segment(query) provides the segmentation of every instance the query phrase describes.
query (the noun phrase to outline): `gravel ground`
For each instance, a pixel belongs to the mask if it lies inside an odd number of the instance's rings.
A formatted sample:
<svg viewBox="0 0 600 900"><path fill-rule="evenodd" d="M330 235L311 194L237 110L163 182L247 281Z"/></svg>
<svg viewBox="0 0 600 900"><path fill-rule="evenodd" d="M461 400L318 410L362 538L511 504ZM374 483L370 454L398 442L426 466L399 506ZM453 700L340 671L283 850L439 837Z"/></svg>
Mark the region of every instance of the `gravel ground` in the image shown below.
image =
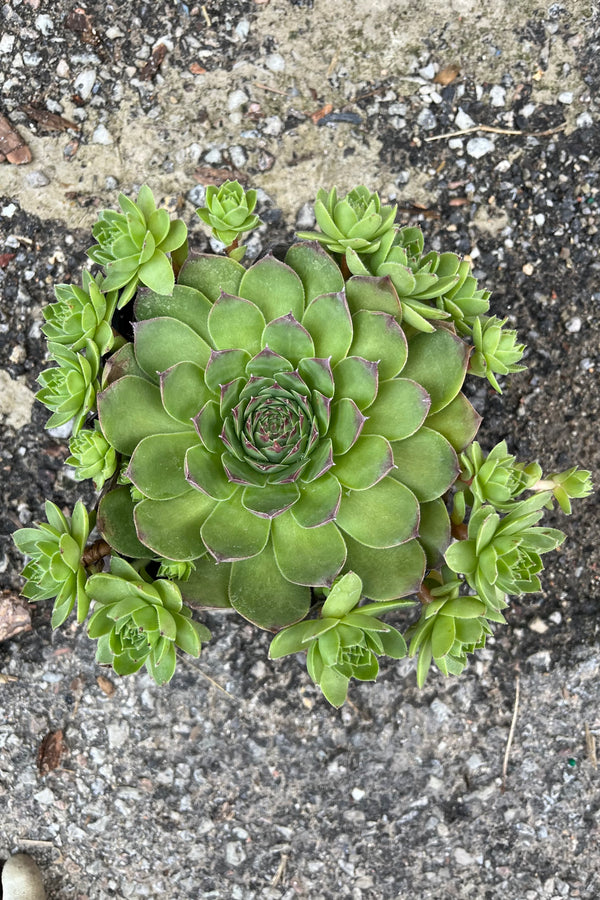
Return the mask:
<svg viewBox="0 0 600 900"><path fill-rule="evenodd" d="M0 450L3 477L0 513L0 588L17 590L21 564L9 537L14 528L43 517L44 497L70 508L81 491L65 469L66 442L42 430L47 413L32 400L44 353L41 307L52 299L51 283L78 278L96 211L145 181L190 224L198 250L207 242L195 212L206 185L223 170L258 188L264 226L251 241L251 256L292 238L294 229L311 227L310 206L318 186L366 184L400 205L404 222L423 225L428 246L467 254L493 296L492 312L508 316L528 346L527 371L511 379L500 398L479 381L471 399L486 416L480 440L488 447L506 435L511 452L552 469L581 463L600 480L599 281L600 17L592 4L448 0L448 22L441 21L438 2L373 1L368 17L360 0L344 0L334 9L324 0L234 0L193 6L180 2L71 3L13 0L0 8L0 108L33 154L28 165L0 164ZM50 900L145 897L289 900L293 898L551 900L600 896L600 799L594 745L600 731L598 627L600 519L595 495L565 520L548 517L569 534L565 546L547 562L543 593L513 602L508 624L456 681L432 674L423 692L416 689L412 662L388 665L376 685L355 686L343 711L327 708L295 659L267 662L268 636L224 615L209 617L213 636L200 661L182 662L169 689L159 689L147 678L109 679L94 665L92 644L73 626L52 634L46 607L33 607L32 629L0 645L0 860L21 849L41 864ZM513 743L504 779L502 765L519 687Z"/></svg>

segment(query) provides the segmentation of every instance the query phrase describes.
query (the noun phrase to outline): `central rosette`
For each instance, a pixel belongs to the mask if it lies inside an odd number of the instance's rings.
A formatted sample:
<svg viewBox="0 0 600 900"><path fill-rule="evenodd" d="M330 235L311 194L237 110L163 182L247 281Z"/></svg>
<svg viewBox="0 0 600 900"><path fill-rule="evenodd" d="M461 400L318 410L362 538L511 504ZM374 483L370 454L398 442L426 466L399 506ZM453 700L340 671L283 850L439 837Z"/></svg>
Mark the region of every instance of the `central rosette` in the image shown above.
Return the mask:
<svg viewBox="0 0 600 900"><path fill-rule="evenodd" d="M297 480L320 437L319 424L312 406L310 388L296 372L280 374L273 378L253 376L239 392L239 400L225 419L220 437L227 448L239 461L248 463L253 469L278 483L293 482ZM325 398L321 398L320 404L322 425L326 426L328 417Z"/></svg>

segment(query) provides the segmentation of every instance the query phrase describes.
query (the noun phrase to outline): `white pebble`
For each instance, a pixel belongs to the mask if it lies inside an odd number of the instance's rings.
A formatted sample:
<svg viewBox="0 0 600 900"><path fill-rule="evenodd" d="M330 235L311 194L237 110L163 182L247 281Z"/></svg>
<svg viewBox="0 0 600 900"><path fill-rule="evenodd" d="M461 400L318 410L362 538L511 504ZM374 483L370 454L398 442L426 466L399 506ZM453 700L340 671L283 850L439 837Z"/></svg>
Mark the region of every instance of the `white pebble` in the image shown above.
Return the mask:
<svg viewBox="0 0 600 900"><path fill-rule="evenodd" d="M273 72L280 72L284 71L285 67L285 60L281 55L277 53L273 53L266 57L265 61L268 69Z"/></svg>
<svg viewBox="0 0 600 900"><path fill-rule="evenodd" d="M543 213L539 213L534 216L534 220L537 225L539 226L543 226L545 222L545 216Z"/></svg>
<svg viewBox="0 0 600 900"><path fill-rule="evenodd" d="M250 30L250 22L244 18L239 21L234 30L238 37L243 41L247 38Z"/></svg>
<svg viewBox="0 0 600 900"><path fill-rule="evenodd" d="M566 92L561 92L558 96L558 101L564 104L568 105L573 102L573 92L569 91L564 91Z"/></svg>
<svg viewBox="0 0 600 900"><path fill-rule="evenodd" d="M242 90L235 90L228 95L227 106L230 112L240 109L243 106L248 102L248 95Z"/></svg>
<svg viewBox="0 0 600 900"><path fill-rule="evenodd" d="M359 802L365 797L366 791L360 788L356 787L351 790L351 795L354 801Z"/></svg>
<svg viewBox="0 0 600 900"><path fill-rule="evenodd" d="M240 169L245 165L247 158L245 151L240 145L232 145L228 150L230 159L232 164L235 168Z"/></svg>
<svg viewBox="0 0 600 900"><path fill-rule="evenodd" d="M0 54L6 54L11 53L13 48L15 39L14 35L8 33L3 35L0 39Z"/></svg>
<svg viewBox="0 0 600 900"><path fill-rule="evenodd" d="M582 326L582 321L580 317L576 316L569 319L566 323L566 330L571 333L576 333L580 331Z"/></svg>
<svg viewBox="0 0 600 900"><path fill-rule="evenodd" d="M501 107L505 105L506 93L505 89L499 85L493 85L490 91L490 102L493 107Z"/></svg>
<svg viewBox="0 0 600 900"><path fill-rule="evenodd" d="M226 845L225 857L228 864L234 866L238 866L246 860L247 856L240 842L228 842Z"/></svg>
<svg viewBox="0 0 600 900"><path fill-rule="evenodd" d="M548 630L548 625L539 617L535 617L529 624L529 629L534 632L540 634L545 634Z"/></svg>
<svg viewBox="0 0 600 900"><path fill-rule="evenodd" d="M417 118L417 124L422 128L429 130L433 130L437 124L437 120L435 116L429 108L424 108L419 114Z"/></svg>
<svg viewBox="0 0 600 900"><path fill-rule="evenodd" d="M44 35L49 35L54 29L54 23L52 19L49 15L41 14L36 17L35 22L35 27Z"/></svg>
<svg viewBox="0 0 600 900"><path fill-rule="evenodd" d="M103 124L99 124L95 129L92 136L92 142L98 144L105 145L109 145L113 143L113 139L110 133L107 129Z"/></svg>
<svg viewBox="0 0 600 900"><path fill-rule="evenodd" d="M88 99L91 95L96 79L96 69L85 69L75 78L74 85L75 89L83 101L84 100Z"/></svg>
<svg viewBox="0 0 600 900"><path fill-rule="evenodd" d="M487 138L481 137L477 137L469 140L466 148L468 155L476 159L478 159L495 149L495 145L493 141Z"/></svg>
<svg viewBox="0 0 600 900"><path fill-rule="evenodd" d="M449 149L456 150L463 149L464 145L464 141L460 138L451 138L448 142Z"/></svg>
<svg viewBox="0 0 600 900"><path fill-rule="evenodd" d="M45 900L46 896L43 885L40 871L34 860L26 854L19 853L8 859L2 870L2 889L4 900Z"/></svg>
<svg viewBox="0 0 600 900"><path fill-rule="evenodd" d="M593 119L589 112L583 112L578 116L576 120L576 124L578 128L587 128L592 127L593 123Z"/></svg>
<svg viewBox="0 0 600 900"><path fill-rule="evenodd" d="M454 851L454 857L458 865L465 866L474 864L478 861L474 857L463 848L457 847Z"/></svg>
<svg viewBox="0 0 600 900"><path fill-rule="evenodd" d="M418 70L418 74L425 79L432 80L435 76L436 72L436 68L434 63L430 63L426 66Z"/></svg>
<svg viewBox="0 0 600 900"><path fill-rule="evenodd" d="M474 121L463 109L459 107L458 111L455 117L455 123L458 129L462 130L466 130L475 126L476 123Z"/></svg>

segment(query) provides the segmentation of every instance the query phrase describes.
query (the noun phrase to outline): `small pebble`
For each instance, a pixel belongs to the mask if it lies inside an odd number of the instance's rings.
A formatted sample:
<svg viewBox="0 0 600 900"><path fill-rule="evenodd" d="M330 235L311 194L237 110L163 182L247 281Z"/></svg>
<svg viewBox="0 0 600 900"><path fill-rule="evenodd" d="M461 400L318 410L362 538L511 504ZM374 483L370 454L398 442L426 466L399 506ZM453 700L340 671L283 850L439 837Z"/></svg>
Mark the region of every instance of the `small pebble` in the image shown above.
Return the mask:
<svg viewBox="0 0 600 900"><path fill-rule="evenodd" d="M569 319L566 323L566 330L571 333L576 333L580 331L582 326L582 321L580 317L576 316Z"/></svg>
<svg viewBox="0 0 600 900"><path fill-rule="evenodd" d="M535 617L529 624L529 629L534 632L539 634L543 634L547 632L549 627L540 617Z"/></svg>
<svg viewBox="0 0 600 900"><path fill-rule="evenodd" d="M466 148L468 155L476 159L478 159L495 149L495 145L493 141L484 137L475 137L468 141Z"/></svg>
<svg viewBox="0 0 600 900"><path fill-rule="evenodd" d="M458 865L464 866L476 864L477 860L469 853L465 849L461 847L454 848L454 857Z"/></svg>
<svg viewBox="0 0 600 900"><path fill-rule="evenodd" d="M27 174L25 179L28 185L33 188L39 188L47 186L50 182L49 177L43 171L35 170L28 173Z"/></svg>
<svg viewBox="0 0 600 900"><path fill-rule="evenodd" d="M455 124L459 130L466 130L475 126L475 121L460 107L455 117Z"/></svg>
<svg viewBox="0 0 600 900"><path fill-rule="evenodd" d="M235 90L228 95L227 103L227 107L230 112L238 110L246 104L249 99L247 94L242 90Z"/></svg>
<svg viewBox="0 0 600 900"><path fill-rule="evenodd" d="M239 842L228 842L226 845L225 856L227 865L238 866L246 860L247 856L241 843Z"/></svg>
<svg viewBox="0 0 600 900"><path fill-rule="evenodd" d="M285 60L281 55L277 53L273 53L266 57L265 63L268 69L273 72L280 72L284 71L285 67Z"/></svg>
<svg viewBox="0 0 600 900"><path fill-rule="evenodd" d="M240 145L232 145L228 150L231 163L235 168L240 169L245 165L247 158L245 151Z"/></svg>
<svg viewBox="0 0 600 900"><path fill-rule="evenodd" d="M419 114L417 118L417 124L422 128L426 130L432 130L436 127L437 123L437 119L433 113L429 108L424 108Z"/></svg>
<svg viewBox="0 0 600 900"><path fill-rule="evenodd" d="M424 79L431 80L435 77L436 73L436 68L433 62L428 64L428 65L418 70L418 74Z"/></svg>
<svg viewBox="0 0 600 900"><path fill-rule="evenodd" d="M533 275L534 271L534 266L530 263L526 263L522 266L522 270L525 275L529 276Z"/></svg>
<svg viewBox="0 0 600 900"><path fill-rule="evenodd" d="M98 144L105 145L109 145L113 144L113 138L108 130L105 125L99 124L95 129L92 136L92 142Z"/></svg>
<svg viewBox="0 0 600 900"><path fill-rule="evenodd" d="M300 230L314 229L316 219L314 214L313 203L305 203L299 210L296 221L296 227Z"/></svg>
<svg viewBox="0 0 600 900"><path fill-rule="evenodd" d="M593 126L593 119L591 115L587 112L583 112L578 116L576 120L576 124L578 128L589 128Z"/></svg>
<svg viewBox="0 0 600 900"><path fill-rule="evenodd" d="M569 91L564 91L566 92L561 92L558 96L558 101L566 105L572 104L573 100L573 92Z"/></svg>
<svg viewBox="0 0 600 900"><path fill-rule="evenodd" d="M493 107L501 107L505 105L506 95L506 91L502 86L498 85L493 85L490 91L490 102Z"/></svg>
<svg viewBox="0 0 600 900"><path fill-rule="evenodd" d="M82 100L87 100L91 95L96 79L96 69L85 69L75 78L74 87Z"/></svg>
<svg viewBox="0 0 600 900"><path fill-rule="evenodd" d="M2 870L2 892L3 900L45 900L46 896L40 871L34 860L26 854L20 853L8 859Z"/></svg>

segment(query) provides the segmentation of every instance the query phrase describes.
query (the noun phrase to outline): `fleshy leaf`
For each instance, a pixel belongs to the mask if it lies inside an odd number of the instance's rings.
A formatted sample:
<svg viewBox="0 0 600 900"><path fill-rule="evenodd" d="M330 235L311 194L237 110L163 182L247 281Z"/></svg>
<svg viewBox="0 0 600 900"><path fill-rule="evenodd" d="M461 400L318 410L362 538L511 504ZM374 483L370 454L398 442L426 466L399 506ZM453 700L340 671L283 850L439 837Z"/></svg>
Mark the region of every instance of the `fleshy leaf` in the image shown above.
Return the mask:
<svg viewBox="0 0 600 900"><path fill-rule="evenodd" d="M194 288L206 296L211 302L215 302L223 292L237 296L240 283L245 273L244 267L227 256L217 256L209 254L199 254L198 256L192 257L183 265L178 277L178 283Z"/></svg>
<svg viewBox="0 0 600 900"><path fill-rule="evenodd" d="M261 336L265 327L265 320L259 308L253 302L237 297L226 294L222 294L214 304L208 318L208 324L213 346L219 350L241 348L247 351L252 355L257 354L261 348Z"/></svg>
<svg viewBox="0 0 600 900"><path fill-rule="evenodd" d="M189 490L189 486L185 479L184 464L187 449L198 443L198 438L194 430L178 434L159 434L149 435L140 442L133 453L127 473L138 489L146 496L154 500L166 500L181 495Z"/></svg>
<svg viewBox="0 0 600 900"><path fill-rule="evenodd" d="M98 396L98 410L102 431L111 445L120 453L131 455L140 440L149 435L181 432L181 423L170 417L163 408L159 388L144 379L132 375L128 375L112 384Z"/></svg>
<svg viewBox="0 0 600 900"><path fill-rule="evenodd" d="M333 366L345 357L351 344L353 336L352 322L349 309L345 299L343 293L331 293L318 296L310 303L302 319L302 323L312 336L315 342L315 351L317 356L324 358L330 358Z"/></svg>
<svg viewBox="0 0 600 900"><path fill-rule="evenodd" d="M301 242L293 245L287 252L285 262L299 275L304 287L307 304L316 297L324 293L334 293L342 290L344 285L343 277L338 266L328 253L324 251L318 243L309 243Z"/></svg>
<svg viewBox="0 0 600 900"><path fill-rule="evenodd" d="M134 326L135 336L135 351L137 362L145 372L154 377L180 362L191 362L201 367L205 367L210 356L211 348L193 329L176 319L160 317L139 322Z"/></svg>
<svg viewBox="0 0 600 900"><path fill-rule="evenodd" d="M283 577L274 557L272 545L269 543L261 553L253 558L234 562L231 567L230 594L232 605L240 615L262 628L270 630L281 628L303 619L309 611L311 595L308 587L291 583Z"/></svg>
<svg viewBox="0 0 600 900"><path fill-rule="evenodd" d="M215 501L197 490L191 490L184 494L169 501L144 500L136 505L134 515L138 534L142 542L156 554L166 558L180 561L193 560L202 554L205 550L200 533L202 526L215 505Z"/></svg>
<svg viewBox="0 0 600 900"><path fill-rule="evenodd" d="M264 549L269 537L271 521L253 514L244 508L241 501L241 491L239 487L237 492L228 500L217 503L201 529L202 539L214 558L220 561L231 562L242 559L246 559L261 553Z"/></svg>
<svg viewBox="0 0 600 900"><path fill-rule="evenodd" d="M448 441L437 432L424 426L414 435L402 441L393 442L392 446L396 468L390 473L391 477L408 486L415 494L420 501L430 501L440 496L455 482L460 470L456 453Z"/></svg>
<svg viewBox="0 0 600 900"><path fill-rule="evenodd" d="M366 413L367 417L363 430L363 434L381 435L391 441L401 440L413 434L423 424L430 406L430 398L424 388L407 378L397 378L380 383L377 397Z"/></svg>
<svg viewBox="0 0 600 900"><path fill-rule="evenodd" d="M362 578L364 595L376 601L394 600L418 591L424 574L426 562L425 553L418 540L408 541L401 545L385 549L373 549L347 536L346 541L348 555L345 568L356 572Z"/></svg>
<svg viewBox="0 0 600 900"><path fill-rule="evenodd" d="M292 314L296 320L301 321L304 309L304 290L300 278L290 267L280 262L271 255L267 255L248 269L244 274L237 292L231 292L255 303L261 311L267 323L275 319Z"/></svg>
<svg viewBox="0 0 600 900"><path fill-rule="evenodd" d="M417 533L419 520L419 505L413 493L406 487L393 479L386 477L367 490L343 493L336 521L340 528L356 540L368 547L381 549L399 545L415 537Z"/></svg>
<svg viewBox="0 0 600 900"><path fill-rule="evenodd" d="M272 521L273 546L278 566L285 579L297 584L326 586L330 584L343 566L346 556L346 549L343 537L334 523L330 522L315 528L302 528L296 521L290 510Z"/></svg>
<svg viewBox="0 0 600 900"><path fill-rule="evenodd" d="M439 328L432 333L420 333L412 337L409 343L408 359L402 373L403 377L412 379L424 387L431 397L430 414L435 413L447 406L458 394L464 381L469 353L469 349L465 343L445 328Z"/></svg>
<svg viewBox="0 0 600 900"><path fill-rule="evenodd" d="M349 355L362 357L368 360L377 361L380 380L385 380L393 377L403 370L408 356L408 348L406 338L402 329L394 317L385 313L361 310L353 315L354 337L349 351Z"/></svg>

